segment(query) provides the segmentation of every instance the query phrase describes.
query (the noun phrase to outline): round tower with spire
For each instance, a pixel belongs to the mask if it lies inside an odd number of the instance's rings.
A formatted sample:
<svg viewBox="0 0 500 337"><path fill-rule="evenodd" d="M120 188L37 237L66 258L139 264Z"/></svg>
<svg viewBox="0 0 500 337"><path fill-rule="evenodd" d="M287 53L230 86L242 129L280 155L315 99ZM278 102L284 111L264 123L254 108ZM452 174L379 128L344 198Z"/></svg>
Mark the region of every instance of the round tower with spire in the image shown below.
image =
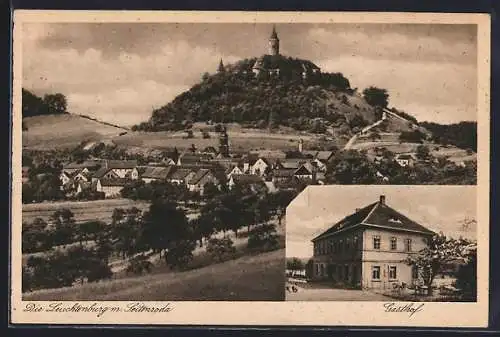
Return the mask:
<svg viewBox="0 0 500 337"><path fill-rule="evenodd" d="M279 39L276 30L275 26L273 24L273 29L271 35L269 39L269 54L272 55L279 55Z"/></svg>

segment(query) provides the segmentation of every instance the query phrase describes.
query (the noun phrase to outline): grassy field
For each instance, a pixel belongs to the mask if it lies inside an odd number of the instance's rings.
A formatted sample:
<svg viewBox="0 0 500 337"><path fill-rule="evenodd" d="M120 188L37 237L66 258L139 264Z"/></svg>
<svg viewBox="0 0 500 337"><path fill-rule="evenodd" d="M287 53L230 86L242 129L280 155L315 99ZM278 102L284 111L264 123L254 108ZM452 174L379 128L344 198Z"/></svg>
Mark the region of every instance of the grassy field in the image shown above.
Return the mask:
<svg viewBox="0 0 500 337"><path fill-rule="evenodd" d="M285 277L285 249L251 256L247 256L234 260L186 272L173 272L120 279L68 288L44 290L23 294L23 300L59 300L68 301L72 300L127 301L137 300L146 301L174 301L178 300L191 301L283 301L285 297L284 291Z"/></svg>
<svg viewBox="0 0 500 337"><path fill-rule="evenodd" d="M273 133L260 130L252 130L238 129L231 132L231 128L228 133L231 149L244 151L264 149L289 150L297 148L299 139L303 139L305 148L319 141L319 138L309 134L291 133L293 134ZM194 138L184 139L185 134L181 132L156 132L152 133L140 132L132 132L125 135L113 138L113 142L120 146L127 147L139 147L147 149L156 148L171 148L176 147L179 149L189 148L193 143L197 148L202 149L208 146L212 146L217 148L219 144L217 133L210 133L210 138L205 139L198 133L194 133Z"/></svg>
<svg viewBox="0 0 500 337"><path fill-rule="evenodd" d="M210 132L210 138L204 139L200 130L211 127L203 123L196 123L194 127L194 138L187 139L184 132L132 132L75 115L55 115L53 116L41 116L25 118L24 121L29 131L23 131L23 147L34 149L47 149L71 147L79 144L83 141L90 143L98 141L102 141L107 143L112 142L124 148L141 148L147 151L153 149L161 149L177 147L179 149L189 148L193 144L200 149L210 146L219 147L218 133ZM305 149L321 141L318 135L300 132L287 128L272 131L257 129L245 129L235 123L227 126L231 149L244 151L268 148L286 150L297 148L299 139L303 139ZM329 141L329 145L335 142Z"/></svg>
<svg viewBox="0 0 500 337"><path fill-rule="evenodd" d="M81 117L77 115L66 114L64 115L56 115L29 117L22 119L29 130L23 132L22 142L24 147L35 149L45 149L69 147L78 145L82 141L92 141L105 139L110 137L117 136L125 130Z"/></svg>
<svg viewBox="0 0 500 337"><path fill-rule="evenodd" d="M35 218L39 217L47 221L55 211L60 209L67 208L73 212L77 222L83 222L93 220L111 221L112 212L116 208L127 208L136 207L142 210L149 208L149 203L141 201L135 201L128 199L105 199L107 200L85 201L75 201L53 202L48 202L32 204L22 204L22 218L23 222L32 222Z"/></svg>

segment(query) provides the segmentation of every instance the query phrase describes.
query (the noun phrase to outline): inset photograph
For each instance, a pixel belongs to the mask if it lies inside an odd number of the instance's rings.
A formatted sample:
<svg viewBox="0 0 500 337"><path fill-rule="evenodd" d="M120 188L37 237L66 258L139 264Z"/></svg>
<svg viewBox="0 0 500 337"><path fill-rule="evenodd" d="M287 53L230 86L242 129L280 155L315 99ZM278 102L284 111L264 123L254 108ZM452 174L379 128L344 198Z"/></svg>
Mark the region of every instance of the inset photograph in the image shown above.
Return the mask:
<svg viewBox="0 0 500 337"><path fill-rule="evenodd" d="M286 247L287 266L286 301L384 301L475 302L477 298L477 247L476 186L361 186L334 185L307 187L287 208Z"/></svg>

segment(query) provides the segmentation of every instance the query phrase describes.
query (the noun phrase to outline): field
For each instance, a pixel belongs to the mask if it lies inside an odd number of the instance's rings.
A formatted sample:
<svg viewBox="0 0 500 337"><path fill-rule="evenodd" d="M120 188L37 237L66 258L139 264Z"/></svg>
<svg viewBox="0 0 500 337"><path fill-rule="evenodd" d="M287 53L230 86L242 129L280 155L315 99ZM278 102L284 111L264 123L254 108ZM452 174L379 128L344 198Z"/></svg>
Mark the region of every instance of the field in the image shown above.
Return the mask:
<svg viewBox="0 0 500 337"><path fill-rule="evenodd" d="M55 115L53 116L43 116L31 117L23 119L29 131L23 131L23 147L33 149L48 149L74 147L84 142L91 144L97 141L102 141L108 143L112 142L123 148L139 148L144 150L172 148L184 149L191 147L193 143L199 150L209 146L219 147L218 133L209 132L210 138L203 138L200 130L212 127L204 123L196 123L193 128L195 137L187 139L185 132L133 132L74 115ZM299 139L303 139L305 148L320 142L319 136L307 133L299 132L286 128L271 131L256 129L245 129L238 125L232 123L228 128L228 134L231 147L233 151L244 151L268 148L286 150L297 149ZM336 143L329 140L328 145Z"/></svg>
<svg viewBox="0 0 500 337"><path fill-rule="evenodd" d="M28 129L27 131L23 131L23 135L22 142L24 147L35 149L46 149L72 147L77 145L84 141L90 141L103 140L113 136L117 136L125 130L75 115L67 114L63 115L54 115L30 117L24 118L23 121Z"/></svg>
<svg viewBox="0 0 500 337"><path fill-rule="evenodd" d="M265 149L284 150L288 150L297 149L299 139L303 139L305 148L319 141L319 137L316 137L310 134L303 134L297 133L293 134L271 133L265 131L240 129L232 131L228 131L230 146L233 151L244 151ZM194 138L184 139L185 133L175 132L154 132L149 133L141 132L132 132L122 136L113 138L113 142L122 147L140 147L145 149L158 148L171 148L176 147L180 149L190 148L193 143L199 150L212 145L216 149L219 145L218 134L211 132L209 138L203 139L199 133L194 133Z"/></svg>
<svg viewBox="0 0 500 337"><path fill-rule="evenodd" d="M48 202L32 204L22 204L22 218L23 222L32 222L35 218L39 217L47 221L54 212L59 209L68 208L74 213L75 219L77 223L93 220L99 220L107 222L111 220L112 213L115 208L127 208L136 207L142 210L149 208L149 203L141 201L135 201L127 199L105 199L107 200L85 201L78 201Z"/></svg>
<svg viewBox="0 0 500 337"><path fill-rule="evenodd" d="M23 294L23 300L67 300L130 301L134 300L147 301L173 301L177 300L190 301L216 300L237 301L283 301L285 296L284 292L285 276L285 249L249 256L185 272L169 272L114 280L68 288L42 290L31 293Z"/></svg>

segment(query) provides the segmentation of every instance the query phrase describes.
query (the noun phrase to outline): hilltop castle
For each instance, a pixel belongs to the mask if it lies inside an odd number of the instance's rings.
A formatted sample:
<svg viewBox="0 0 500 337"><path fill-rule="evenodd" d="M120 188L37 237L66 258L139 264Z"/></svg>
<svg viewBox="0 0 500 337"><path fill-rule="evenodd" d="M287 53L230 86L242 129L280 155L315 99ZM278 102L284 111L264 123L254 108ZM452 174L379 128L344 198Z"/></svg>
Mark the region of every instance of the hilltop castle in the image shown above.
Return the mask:
<svg viewBox="0 0 500 337"><path fill-rule="evenodd" d="M313 76L321 73L321 69L312 62L305 60L295 59L290 57L286 57L280 54L280 40L275 26L274 25L271 34L268 40L268 54L265 54L257 58L252 67L248 71L252 73L256 76L264 75L278 77L286 76L291 77L298 77L303 79L307 79ZM221 58L217 71L218 73L225 72L225 67ZM247 70L243 70L246 74Z"/></svg>

